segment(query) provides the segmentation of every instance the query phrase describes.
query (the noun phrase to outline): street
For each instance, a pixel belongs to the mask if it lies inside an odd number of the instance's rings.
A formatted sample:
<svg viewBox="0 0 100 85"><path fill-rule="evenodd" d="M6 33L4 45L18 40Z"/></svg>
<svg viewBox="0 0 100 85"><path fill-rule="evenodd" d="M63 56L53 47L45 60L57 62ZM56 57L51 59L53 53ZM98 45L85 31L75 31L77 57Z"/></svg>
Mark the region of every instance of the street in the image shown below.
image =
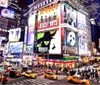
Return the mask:
<svg viewBox="0 0 100 85"><path fill-rule="evenodd" d="M31 79L23 77L15 78L10 78L6 85L80 85L82 84L78 84L67 82L66 77L67 76L60 75L58 79L59 80L55 80L49 79L44 78L43 74L42 76L39 76L35 79ZM93 81L91 85L100 85L100 83L93 83Z"/></svg>

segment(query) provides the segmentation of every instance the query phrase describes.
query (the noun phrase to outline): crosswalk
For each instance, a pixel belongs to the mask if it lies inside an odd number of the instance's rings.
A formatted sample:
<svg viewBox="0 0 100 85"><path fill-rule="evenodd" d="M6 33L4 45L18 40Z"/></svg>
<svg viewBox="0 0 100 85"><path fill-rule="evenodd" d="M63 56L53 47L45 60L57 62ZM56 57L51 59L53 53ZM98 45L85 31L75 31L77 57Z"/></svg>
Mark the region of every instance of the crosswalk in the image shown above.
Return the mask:
<svg viewBox="0 0 100 85"><path fill-rule="evenodd" d="M55 82L55 80L52 80L44 78L44 76L40 76L35 79L25 79L20 81L20 80L11 84L8 85L47 85L51 83ZM60 76L59 75L58 80L60 80L66 77L67 76Z"/></svg>

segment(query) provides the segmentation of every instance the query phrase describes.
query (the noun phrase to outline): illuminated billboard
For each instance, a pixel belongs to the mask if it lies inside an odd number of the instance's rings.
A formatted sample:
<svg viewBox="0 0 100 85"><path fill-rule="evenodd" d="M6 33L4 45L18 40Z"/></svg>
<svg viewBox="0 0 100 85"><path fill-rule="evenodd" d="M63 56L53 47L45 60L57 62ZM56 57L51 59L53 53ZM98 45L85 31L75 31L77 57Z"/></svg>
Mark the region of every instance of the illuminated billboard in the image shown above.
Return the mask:
<svg viewBox="0 0 100 85"><path fill-rule="evenodd" d="M51 30L53 31L42 32L38 33L37 36L37 53L43 53L56 54L61 54L61 39L60 30Z"/></svg>
<svg viewBox="0 0 100 85"><path fill-rule="evenodd" d="M90 44L91 40L88 36L84 31L79 31L78 36L79 37L78 42L79 55L89 55L89 52L91 51L90 47L91 49L91 42Z"/></svg>
<svg viewBox="0 0 100 85"><path fill-rule="evenodd" d="M78 40L77 33L72 31L68 31L67 29L65 38L66 46L66 53L71 54L77 54L78 52L77 46L78 42L77 43Z"/></svg>
<svg viewBox="0 0 100 85"><path fill-rule="evenodd" d="M12 42L14 43L10 43L9 46L9 50L10 54L21 54L23 51L23 42Z"/></svg>
<svg viewBox="0 0 100 85"><path fill-rule="evenodd" d="M54 4L56 5L52 5L48 7L41 9L38 13L38 23L37 30L41 30L45 29L59 26L60 12L60 5L58 4Z"/></svg>
<svg viewBox="0 0 100 85"><path fill-rule="evenodd" d="M86 30L86 15L82 14L81 12L77 12L78 16L77 18L78 24L78 28L81 29Z"/></svg>
<svg viewBox="0 0 100 85"><path fill-rule="evenodd" d="M34 42L34 38L35 32L34 34L35 28L35 14L36 13L32 14L29 16L28 23L28 31L27 36L26 49L27 53L33 53Z"/></svg>
<svg viewBox="0 0 100 85"><path fill-rule="evenodd" d="M77 18L77 13L75 9L74 9L69 5L66 3L62 3L61 6L61 23L63 24L67 24L68 29L69 28L71 28L75 27L76 29L77 25L77 20L76 16Z"/></svg>
<svg viewBox="0 0 100 85"><path fill-rule="evenodd" d="M14 17L15 11L13 9L9 8L3 8L0 10L1 12L0 16L4 17L5 18L9 18L14 19Z"/></svg>
<svg viewBox="0 0 100 85"><path fill-rule="evenodd" d="M21 28L18 28L14 29L10 29L9 32L9 42L12 42L19 41L21 36Z"/></svg>

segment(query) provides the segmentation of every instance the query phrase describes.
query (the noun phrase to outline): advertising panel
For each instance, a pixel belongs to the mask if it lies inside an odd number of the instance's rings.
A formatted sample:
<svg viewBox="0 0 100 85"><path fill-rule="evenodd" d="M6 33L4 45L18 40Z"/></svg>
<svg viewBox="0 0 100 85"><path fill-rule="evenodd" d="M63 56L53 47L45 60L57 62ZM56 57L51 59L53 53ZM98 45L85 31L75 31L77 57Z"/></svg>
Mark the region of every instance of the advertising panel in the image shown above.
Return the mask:
<svg viewBox="0 0 100 85"><path fill-rule="evenodd" d="M91 45L90 42L90 38L89 38L87 34L86 36L86 33L82 31L79 31L78 37L79 37L78 45L79 49L79 54L82 55L89 55L91 53L89 53L91 49L90 50Z"/></svg>
<svg viewBox="0 0 100 85"><path fill-rule="evenodd" d="M8 0L0 0L0 6L3 7L8 7Z"/></svg>
<svg viewBox="0 0 100 85"><path fill-rule="evenodd" d="M59 26L60 12L60 5L58 4L54 4L56 5L52 5L48 7L41 9L38 13L38 25L37 30L41 30L45 29Z"/></svg>
<svg viewBox="0 0 100 85"><path fill-rule="evenodd" d="M23 42L13 42L15 43L10 43L9 46L9 52L12 54L21 54L23 51Z"/></svg>
<svg viewBox="0 0 100 85"><path fill-rule="evenodd" d="M34 34L35 28L35 14L34 14L30 15L30 16L28 20L28 29L27 40L26 49L28 53L33 53L34 42L34 38L35 32Z"/></svg>
<svg viewBox="0 0 100 85"><path fill-rule="evenodd" d="M77 12L78 16L77 18L78 24L78 28L84 30L86 30L86 15L82 14L81 12Z"/></svg>
<svg viewBox="0 0 100 85"><path fill-rule="evenodd" d="M74 9L69 5L66 3L62 3L61 6L61 23L64 24L64 23L67 24L68 29L69 28L75 27L76 29L77 25L77 21L76 16L77 18L77 13L75 9Z"/></svg>
<svg viewBox="0 0 100 85"><path fill-rule="evenodd" d="M77 54L78 52L77 45L78 41L77 43L78 38L77 37L77 33L76 33L72 31L68 31L67 29L66 34L66 38L65 36L66 40L65 38L66 44L66 53L71 54Z"/></svg>
<svg viewBox="0 0 100 85"><path fill-rule="evenodd" d="M53 31L42 32L37 34L37 52L39 53L43 53L56 54L61 54L61 39L60 30L51 30Z"/></svg>
<svg viewBox="0 0 100 85"><path fill-rule="evenodd" d="M1 12L0 16L1 16L5 18L9 18L14 19L14 17L15 11L13 9L9 8L5 9L7 8L2 8L0 10Z"/></svg>
<svg viewBox="0 0 100 85"><path fill-rule="evenodd" d="M83 32L79 32L79 36L78 34L79 38L79 45L78 43L79 47L78 45L79 49L79 53L80 55L85 54L87 54L88 50L87 37Z"/></svg>
<svg viewBox="0 0 100 85"><path fill-rule="evenodd" d="M18 28L14 29L10 29L9 32L9 42L12 42L19 41L21 36L21 28Z"/></svg>

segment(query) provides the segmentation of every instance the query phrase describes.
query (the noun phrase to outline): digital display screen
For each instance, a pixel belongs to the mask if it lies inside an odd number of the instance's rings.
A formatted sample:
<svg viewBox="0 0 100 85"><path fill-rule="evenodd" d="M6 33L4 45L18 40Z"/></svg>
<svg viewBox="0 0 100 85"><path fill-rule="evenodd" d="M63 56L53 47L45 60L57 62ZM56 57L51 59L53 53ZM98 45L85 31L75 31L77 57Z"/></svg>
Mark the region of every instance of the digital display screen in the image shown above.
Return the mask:
<svg viewBox="0 0 100 85"><path fill-rule="evenodd" d="M1 15L2 17L14 19L14 17L15 11L13 9L9 8L5 9L7 8L2 8L1 11Z"/></svg>
<svg viewBox="0 0 100 85"><path fill-rule="evenodd" d="M19 54L23 52L23 42L13 42L15 43L10 43L9 46L9 52L12 54Z"/></svg>

